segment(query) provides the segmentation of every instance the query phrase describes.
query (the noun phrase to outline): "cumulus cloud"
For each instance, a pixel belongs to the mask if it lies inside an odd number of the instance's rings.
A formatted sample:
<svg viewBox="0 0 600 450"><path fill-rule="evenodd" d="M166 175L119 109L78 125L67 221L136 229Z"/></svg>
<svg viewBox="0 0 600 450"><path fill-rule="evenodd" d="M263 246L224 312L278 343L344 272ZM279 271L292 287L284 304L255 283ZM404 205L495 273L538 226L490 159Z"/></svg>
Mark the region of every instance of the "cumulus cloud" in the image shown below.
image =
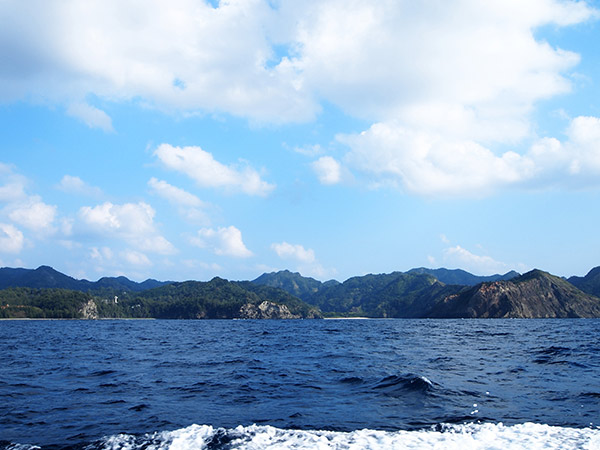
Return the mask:
<svg viewBox="0 0 600 450"><path fill-rule="evenodd" d="M341 166L339 162L332 157L328 156L323 156L311 164L311 166L322 184L330 185L339 183L342 177L341 170Z"/></svg>
<svg viewBox="0 0 600 450"><path fill-rule="evenodd" d="M86 103L80 102L73 103L66 109L69 115L78 119L91 128L99 128L106 132L112 132L114 131L111 118L103 111Z"/></svg>
<svg viewBox="0 0 600 450"><path fill-rule="evenodd" d="M596 117L575 117L567 127L565 141L549 137L538 139L523 154L507 151L499 155L474 141L453 141L444 137L410 130L397 125L378 123L362 133L354 135L341 135L337 138L351 149L345 158L348 164L372 179L383 180L402 187L405 191L422 195L484 195L505 187L544 188L556 186L577 187L598 185L600 172L600 119Z"/></svg>
<svg viewBox="0 0 600 450"><path fill-rule="evenodd" d="M19 230L12 224L0 223L0 252L7 253L20 253L23 247L24 243L24 238L23 233Z"/></svg>
<svg viewBox="0 0 600 450"><path fill-rule="evenodd" d="M145 2L142 15L137 1L131 0L91 0L84 5L75 0L61 2L37 2L34 9L18 1L5 1L0 4L0 17L6 17L0 38L4 43L1 56L6 69L0 72L3 80L0 97L19 98L30 96L54 99L82 99L89 93L113 100L143 99L147 103L166 110L207 111L226 112L260 121L297 121L312 118L318 109L288 58L277 57L273 48L274 37L267 31L278 23L277 13L267 2L255 0L240 2L222 2L215 8L206 2L191 0L173 0L167 4L158 0ZM74 113L91 126L107 128L111 125L105 114L88 105L80 104Z"/></svg>
<svg viewBox="0 0 600 450"><path fill-rule="evenodd" d="M473 0L435 4L385 0L380 2L335 0L298 2L238 1L219 2L218 7L192 0L172 0L168 5L158 0L147 1L142 15L135 0L91 0L84 6L75 0L60 2L41 2L33 9L16 0L2 2L0 14L9 18L2 30L4 70L1 95L6 98L21 98L29 95L54 98L83 98L90 93L112 100L140 98L165 109L219 111L263 121L279 122L311 119L319 111L321 98L341 107L350 114L376 120L393 115L405 115L435 100L451 110L461 106L478 118L505 117L508 109L528 108L535 100L569 90L569 83L561 74L577 62L577 55L536 40L532 31L543 25L566 26L583 22L593 16L594 12L585 2L536 0L525 7L518 1L477 2ZM100 111L84 103L77 104L83 111L78 114L95 126L107 126Z"/></svg>
<svg viewBox="0 0 600 450"><path fill-rule="evenodd" d="M535 163L541 183L548 184L560 184L568 186L575 186L598 185L600 170L600 118L580 116L572 120L566 132L566 139L562 142L555 138L544 138L535 143L527 154Z"/></svg>
<svg viewBox="0 0 600 450"><path fill-rule="evenodd" d="M498 156L488 149L473 141L453 141L437 135L411 130L395 124L378 123L359 135L339 136L338 139L348 145L351 150L345 157L349 164L377 180L387 180L391 183L396 183L409 192L425 195L449 195L470 194L479 195L489 192L497 187L519 182L532 176L535 170L533 162L529 159L511 151Z"/></svg>
<svg viewBox="0 0 600 450"><path fill-rule="evenodd" d="M54 231L54 223L57 212L57 207L43 202L39 196L32 196L25 201L13 204L8 209L8 217L14 222L36 232L48 233Z"/></svg>
<svg viewBox="0 0 600 450"><path fill-rule="evenodd" d="M25 177L14 172L13 167L6 164L0 163L0 202L11 202L21 200L27 197L25 192L25 188L28 183Z"/></svg>
<svg viewBox="0 0 600 450"><path fill-rule="evenodd" d="M60 182L56 187L63 192L82 195L96 197L101 195L102 191L100 188L90 185L84 181L80 177L69 175L64 175Z"/></svg>
<svg viewBox="0 0 600 450"><path fill-rule="evenodd" d="M446 194L460 195L475 190L482 194L540 176L542 157L559 147L551 139L539 145L538 161L518 146L535 135L534 110L539 102L571 91L570 74L581 56L537 38L537 30L543 26L567 27L599 17L591 2L559 0L508 1L415 2L405 1L332 0L297 2L256 0L219 2L217 7L193 0L147 1L142 15L135 0L109 0L37 2L35 9L18 0L0 2L0 17L7 17L0 32L1 49L0 100L40 99L69 105L68 112L93 127L112 130L109 116L82 100L93 95L105 101L137 101L169 111L224 113L261 122L282 123L314 119L324 104L331 104L346 114L369 122L363 134L351 134L339 139L350 148L342 162L368 177L370 183L400 184L407 192L429 195ZM164 144L155 153L167 167L187 174L203 187L217 187L263 196L273 189L253 168L226 166L198 147L173 148ZM586 177L586 160L595 161L594 149L575 139L582 130L574 128L571 143L583 152L568 168L575 178ZM323 183L339 183L339 172L331 160L321 159L314 166Z"/></svg>
<svg viewBox="0 0 600 450"><path fill-rule="evenodd" d="M218 255L225 256L229 256L237 258L246 258L253 255L251 251L247 249L242 239L241 231L234 226L220 227L218 229L208 228L203 228L198 231L197 235L190 240L192 244L201 248L206 248Z"/></svg>
<svg viewBox="0 0 600 450"><path fill-rule="evenodd" d="M192 179L201 187L221 188L232 191L239 191L251 195L265 196L274 189L274 185L268 183L262 180L260 174L250 166L238 167L225 165L215 160L212 154L196 146L177 147L162 143L156 150L154 154L166 168L183 173Z"/></svg>
<svg viewBox="0 0 600 450"><path fill-rule="evenodd" d="M95 207L85 206L79 210L78 217L84 232L92 233L109 238L115 238L120 239L133 246L138 250L147 251L160 254L171 254L176 251L174 247L167 239L160 235L154 223L155 211L151 206L143 202L136 203L128 203L119 205L106 202Z"/></svg>
<svg viewBox="0 0 600 450"><path fill-rule="evenodd" d="M285 241L281 243L274 243L270 246L280 258L285 259L292 259L304 263L311 263L315 262L315 255L314 250L310 249L305 249L302 245L296 244L290 244Z"/></svg>
<svg viewBox="0 0 600 450"><path fill-rule="evenodd" d="M40 196L27 194L26 189L29 183L27 178L17 173L12 166L0 163L0 204L4 204L0 212L0 220L5 220L24 228L30 232L29 237L42 239L55 233L58 229L56 225L58 217L57 207L44 202ZM10 230L11 235L15 237L17 248L21 249L23 242L23 233L13 226ZM8 233L8 228L5 228L5 233Z"/></svg>
<svg viewBox="0 0 600 450"><path fill-rule="evenodd" d="M536 40L532 31L540 26L548 24L564 26L581 22L591 17L594 12L583 3L540 0L523 7L521 3L513 1L480 3L475 1L437 3L433 14L432 4L388 1L379 2L331 0L314 5L307 9L297 28L296 39L301 43L301 52L297 61L306 80L329 100L356 116L379 120L397 117L410 122L412 113L438 111L435 115L418 114L415 123L428 119L427 128L435 127L441 118L452 119L454 110L465 125L480 125L484 129L488 120L503 124L504 132L519 135L523 132L522 126L513 122L516 113L522 121L534 101L568 91L570 82L561 74L578 62L578 56ZM486 132L495 135L501 132L490 128Z"/></svg>

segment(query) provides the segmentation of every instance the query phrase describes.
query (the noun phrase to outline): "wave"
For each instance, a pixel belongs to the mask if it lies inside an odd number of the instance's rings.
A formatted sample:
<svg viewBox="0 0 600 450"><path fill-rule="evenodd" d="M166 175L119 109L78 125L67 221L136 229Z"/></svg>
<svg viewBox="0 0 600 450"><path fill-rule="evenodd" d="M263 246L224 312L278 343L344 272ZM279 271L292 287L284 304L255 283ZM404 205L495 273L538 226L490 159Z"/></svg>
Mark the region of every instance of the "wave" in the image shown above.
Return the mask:
<svg viewBox="0 0 600 450"><path fill-rule="evenodd" d="M137 436L122 434L106 437L93 443L79 447L83 450L188 450L205 449L215 450L228 449L263 450L286 449L410 449L507 449L600 449L600 428L570 428L530 423L506 426L501 423L471 423L458 425L439 425L427 430L411 431L382 431L366 429L346 432L291 430L259 425L241 426L232 429L216 428L209 425L194 425L174 431L166 431ZM15 450L37 450L41 447L0 442L0 448Z"/></svg>
<svg viewBox="0 0 600 450"><path fill-rule="evenodd" d="M338 381L342 384L361 387L388 395L399 394L397 395L405 394L409 392L415 392L426 393L435 389L434 383L426 377L412 374L406 374L404 375L392 375L376 380L367 380L360 377L352 376L343 378Z"/></svg>
<svg viewBox="0 0 600 450"><path fill-rule="evenodd" d="M423 376L409 374L407 375L399 376L395 375L389 376L379 381L374 387L374 389L393 392L398 391L404 391L427 392L434 388L433 384L430 380Z"/></svg>

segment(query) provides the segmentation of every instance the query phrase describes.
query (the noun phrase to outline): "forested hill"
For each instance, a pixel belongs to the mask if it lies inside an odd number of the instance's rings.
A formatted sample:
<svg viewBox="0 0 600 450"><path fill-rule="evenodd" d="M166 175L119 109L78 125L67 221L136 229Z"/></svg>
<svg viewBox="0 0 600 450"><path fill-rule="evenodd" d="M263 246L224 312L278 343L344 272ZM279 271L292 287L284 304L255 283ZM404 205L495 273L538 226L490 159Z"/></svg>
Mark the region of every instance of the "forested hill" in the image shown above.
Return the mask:
<svg viewBox="0 0 600 450"><path fill-rule="evenodd" d="M331 280L324 283L313 278L309 277L305 277L298 273L287 270L283 270L278 272L265 273L251 282L257 285L263 285L282 289L287 292L297 297L306 301L326 287L341 284L335 280Z"/></svg>
<svg viewBox="0 0 600 450"><path fill-rule="evenodd" d="M119 298L98 296L84 292L62 289L11 288L0 290L0 318L147 318L170 319L276 319L321 318L320 311L285 292L278 289L260 286L248 285L216 278L208 282L199 282L193 281L170 284L140 292L126 294Z"/></svg>
<svg viewBox="0 0 600 450"><path fill-rule="evenodd" d="M563 279L539 270L534 270L519 277L506 281L483 283L454 295L447 297L437 304L429 313L429 317L448 318L589 318L600 317L600 298L585 293Z"/></svg>
<svg viewBox="0 0 600 450"><path fill-rule="evenodd" d="M600 266L594 268L584 277L580 277L574 276L569 278L568 281L575 286L581 290L587 293L595 296L600 297Z"/></svg>
<svg viewBox="0 0 600 450"><path fill-rule="evenodd" d="M499 280L480 282L474 285L455 284L459 280L472 283L476 277L463 271L451 271L444 269L415 269L408 272L394 272L387 274L372 274L350 278L342 283L331 281L325 283L287 271L265 274L253 281L233 282L216 277L208 282L189 281L167 283L149 280L143 283L135 283L123 277L101 279L96 282L77 280L45 266L35 270L19 269L0 269L0 286L18 286L0 290L0 318L160 318L164 319L301 318L316 318L322 316L363 316L377 318L467 318L518 317L528 318L549 317L600 317L600 299L596 295L600 278L600 268L595 268L584 277L568 280L537 270L513 278L514 273L495 276Z"/></svg>
<svg viewBox="0 0 600 450"><path fill-rule="evenodd" d="M36 269L12 268L0 268L0 289L12 287L47 288L53 288L66 289L84 292L100 292L109 293L113 292L117 295L121 292L138 292L167 284L169 282L160 282L156 280L150 279L140 283L134 282L123 276L117 277L104 277L95 282L76 279L57 271L51 267L47 266L41 266Z"/></svg>
<svg viewBox="0 0 600 450"><path fill-rule="evenodd" d="M428 274L433 276L438 280L446 284L473 286L484 282L505 281L518 277L520 274L515 271L510 271L502 275L498 274L487 276L480 276L474 275L466 271L459 269L447 269L443 268L435 269L421 268L410 269L407 273L424 274Z"/></svg>
<svg viewBox="0 0 600 450"><path fill-rule="evenodd" d="M350 278L342 283L316 284L309 278L312 294L305 292L303 299L308 303L318 306L326 315L419 318L433 317L442 318L476 318L509 317L538 318L544 317L600 317L600 300L594 293L600 291L600 268L593 269L585 278L566 280L536 269L523 275L512 271L500 276L478 277L462 270L428 269L419 268L404 272L395 272L387 274L372 274ZM301 275L285 271L266 275L254 281L276 284L285 289L296 286L305 286L306 282ZM586 288L584 292L576 286Z"/></svg>

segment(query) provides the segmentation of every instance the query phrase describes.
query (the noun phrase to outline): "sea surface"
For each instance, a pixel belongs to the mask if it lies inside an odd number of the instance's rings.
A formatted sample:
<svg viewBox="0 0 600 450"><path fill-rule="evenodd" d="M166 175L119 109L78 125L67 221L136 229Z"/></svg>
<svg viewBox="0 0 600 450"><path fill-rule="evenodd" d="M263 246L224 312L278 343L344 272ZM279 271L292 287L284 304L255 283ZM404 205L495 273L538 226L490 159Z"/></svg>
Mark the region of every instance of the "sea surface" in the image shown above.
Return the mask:
<svg viewBox="0 0 600 450"><path fill-rule="evenodd" d="M504 320L388 320L186 321L122 320L90 321L0 321L0 449L25 450L37 447L44 449L284 449L414 449L600 449L600 319Z"/></svg>

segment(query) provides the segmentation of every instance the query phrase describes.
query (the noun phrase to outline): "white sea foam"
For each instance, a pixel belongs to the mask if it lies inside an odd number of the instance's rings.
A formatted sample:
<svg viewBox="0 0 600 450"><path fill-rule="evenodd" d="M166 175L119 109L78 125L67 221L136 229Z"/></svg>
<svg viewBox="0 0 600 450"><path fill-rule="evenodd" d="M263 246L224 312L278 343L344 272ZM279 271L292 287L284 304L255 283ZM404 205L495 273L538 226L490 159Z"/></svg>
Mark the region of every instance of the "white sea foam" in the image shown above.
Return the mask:
<svg viewBox="0 0 600 450"><path fill-rule="evenodd" d="M404 431L388 432L365 429L346 433L342 432L289 430L280 429L270 426L239 426L233 429L221 429L206 425L194 425L179 430L158 433L141 438L125 435L112 436L104 441L104 449L109 450L133 450L141 448L152 450L184 450L216 448L255 450L273 449L346 449L350 450L369 449L446 449L451 450L516 449L531 450L546 449L571 449L600 450L600 428L577 429L529 423L510 426L505 426L501 424L469 424L444 426L441 431L437 430Z"/></svg>

